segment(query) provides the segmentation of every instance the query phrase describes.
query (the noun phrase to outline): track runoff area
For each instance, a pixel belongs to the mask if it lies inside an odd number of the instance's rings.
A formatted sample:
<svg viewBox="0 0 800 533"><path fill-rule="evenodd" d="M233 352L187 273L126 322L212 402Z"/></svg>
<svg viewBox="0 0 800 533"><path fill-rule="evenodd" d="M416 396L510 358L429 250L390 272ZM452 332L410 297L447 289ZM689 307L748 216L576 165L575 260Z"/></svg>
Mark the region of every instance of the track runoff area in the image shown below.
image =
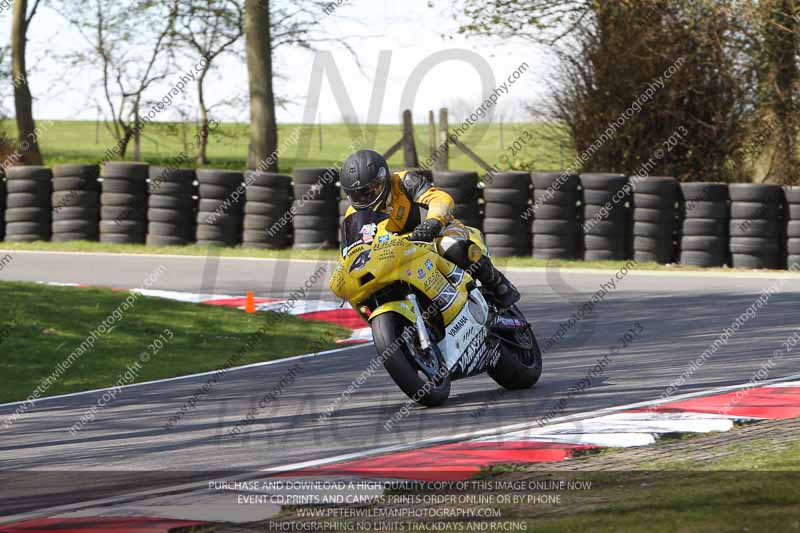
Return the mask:
<svg viewBox="0 0 800 533"><path fill-rule="evenodd" d="M3 483L0 531L57 529L161 531L200 526L221 530L255 524L263 530L356 530L366 528L440 530L532 530L529 516L544 509L566 512L585 494L605 495L591 471L564 473L564 465L624 449L656 450L679 437L691 451L692 439L719 433L735 441L742 428L800 417L800 370L796 356L799 286L793 274L697 273L645 272L631 265L617 271L510 269L510 276L523 292L522 311L533 324L545 357L543 379L531 390L506 392L486 377L457 382L446 405L431 410L412 405L374 361L376 354L368 329L322 290L328 279L318 263L219 258L217 285L210 291L200 290L205 258L60 254L61 270L47 269L55 254L16 253L1 278L52 283L134 289L130 294L259 312L277 311L312 320L331 321L347 329L338 348L218 371L52 397L45 395L1 406ZM286 286L251 291L264 272L285 272ZM147 289L140 283L161 264L165 268ZM93 407L93 416L76 431L69 431ZM614 469L633 477L622 461ZM313 288L306 284L317 273Z"/></svg>

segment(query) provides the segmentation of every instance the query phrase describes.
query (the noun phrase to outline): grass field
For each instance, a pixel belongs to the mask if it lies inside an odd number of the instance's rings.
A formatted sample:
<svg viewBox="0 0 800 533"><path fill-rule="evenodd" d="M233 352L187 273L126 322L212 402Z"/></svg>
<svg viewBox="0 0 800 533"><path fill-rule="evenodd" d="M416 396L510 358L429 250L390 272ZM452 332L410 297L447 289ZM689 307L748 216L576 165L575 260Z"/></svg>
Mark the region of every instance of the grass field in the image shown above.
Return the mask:
<svg viewBox="0 0 800 533"><path fill-rule="evenodd" d="M210 254L218 255L222 257L236 257L325 261L336 261L339 256L338 250L296 250L292 249L274 250L266 250L236 247L223 248L198 245L176 246L148 246L136 244L116 244L82 241L71 241L62 243L46 242L22 243L0 242L0 249L13 254L14 251L48 251L141 254L195 256L204 257ZM695 271L724 273L741 272L751 272L747 269L734 269L729 267L707 268L676 264L666 265L655 263L633 263L629 260L611 261L553 260L536 259L532 257L504 257L492 259L500 268L517 267L525 267L579 269L619 270L625 266L633 270L656 270L674 272L691 272ZM785 269L777 271L786 273Z"/></svg>
<svg viewBox="0 0 800 533"><path fill-rule="evenodd" d="M561 142L545 140L547 130L542 124L526 123L505 124L502 128L495 122L482 136L474 135L478 125L460 138L490 165L507 161L531 164L533 169L542 170L558 169L561 163ZM115 139L104 125L89 121L53 121L44 119L36 122L42 133L39 138L46 164L69 163L86 163L102 161L107 150L115 145ZM286 172L297 166L316 166L339 163L350 153L351 142L358 138L361 130L351 131L346 124L325 124L309 128L308 132L299 136L301 142L291 143L292 133L302 126L295 124L279 125L279 140L287 140L288 146L279 156L281 171ZM182 153L190 155L185 166L194 166L194 147L195 125L179 123L150 123L144 128L142 138L142 159L153 164L166 162ZM246 164L248 151L248 124L223 123L212 133L208 154L211 168L244 169ZM377 132L374 146L362 146L384 152L401 137L401 127L397 125L376 125ZM456 148L451 148L450 169L480 170L478 165ZM427 125L416 125L415 130L416 144L421 163L429 156ZM515 158L509 148L523 132L534 139ZM388 161L393 168L403 166L402 150ZM16 131L15 123L5 120L3 124L8 132ZM570 157L570 153L565 149L564 158ZM129 160L133 154L130 146Z"/></svg>
<svg viewBox="0 0 800 533"><path fill-rule="evenodd" d="M682 461L678 456L673 464L661 465L649 471L608 473L583 473L578 478L593 480L597 490L592 490L590 496L579 496L579 502L570 502L571 516L541 517L528 523L530 530L579 532L588 530L600 532L633 531L671 532L678 531L752 532L761 531L800 531L800 444L796 440L777 453L739 450L736 442L715 447L715 452L732 451L731 456L702 463ZM506 517L513 521L516 513L512 512Z"/></svg>
<svg viewBox="0 0 800 533"><path fill-rule="evenodd" d="M138 296L130 308L122 313L107 332L97 338L93 347L88 347L60 378L50 385L41 396L48 396L115 385L131 365L139 362L142 368L135 373L134 383L223 368L230 361L235 366L334 348L336 340L348 337L349 330L325 323L308 321L287 315L264 313L249 315L234 309L199 305ZM29 283L1 282L0 299L5 303L0 313L0 403L25 399L53 373L59 363L63 364L106 319L125 302L131 293L121 291L60 287ZM236 354L249 342L253 346L240 357ZM257 334L265 321L271 323L265 334ZM141 357L143 353L148 353L147 363Z"/></svg>

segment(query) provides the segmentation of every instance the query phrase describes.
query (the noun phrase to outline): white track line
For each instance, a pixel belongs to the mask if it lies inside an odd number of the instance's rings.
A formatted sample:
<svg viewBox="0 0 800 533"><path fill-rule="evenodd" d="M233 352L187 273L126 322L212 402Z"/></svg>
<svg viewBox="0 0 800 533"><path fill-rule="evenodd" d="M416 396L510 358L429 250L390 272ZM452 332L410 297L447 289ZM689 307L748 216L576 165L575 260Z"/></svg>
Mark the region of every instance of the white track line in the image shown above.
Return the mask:
<svg viewBox="0 0 800 533"><path fill-rule="evenodd" d="M418 441L413 443L393 445L315 460L262 469L257 472L269 475L282 474L298 470L324 466L379 455L412 450L439 444L470 440L477 438L523 430L529 427L536 427L535 423L528 422L459 434L453 436L439 437ZM109 506L130 501L140 501L146 497L163 495L167 493L178 493L207 488L209 480L201 482L192 482L174 486L148 490L94 500L60 506L2 518L4 522L10 522L71 512L94 507ZM551 422L555 424L608 415L636 408L663 404L692 398L712 395L751 387L751 383L745 383L675 396L664 399L653 400L618 406L554 418ZM800 380L800 374L760 382L758 386L764 386ZM236 481L261 477L254 473L226 479L223 481Z"/></svg>
<svg viewBox="0 0 800 533"><path fill-rule="evenodd" d="M558 423L569 422L613 414L632 409L664 404L692 398L709 396L741 389L752 387L752 383L746 383L678 395L663 399L652 400L600 409L593 411L554 418L545 426L538 426L537 422L526 422L447 436L431 438L413 443L395 445L323 459L292 464L265 469L261 472L282 473L309 468L402 451L407 451L442 444L471 440L483 437L487 437L539 427L544 428ZM759 382L758 387L762 387L777 383L800 380L800 374Z"/></svg>

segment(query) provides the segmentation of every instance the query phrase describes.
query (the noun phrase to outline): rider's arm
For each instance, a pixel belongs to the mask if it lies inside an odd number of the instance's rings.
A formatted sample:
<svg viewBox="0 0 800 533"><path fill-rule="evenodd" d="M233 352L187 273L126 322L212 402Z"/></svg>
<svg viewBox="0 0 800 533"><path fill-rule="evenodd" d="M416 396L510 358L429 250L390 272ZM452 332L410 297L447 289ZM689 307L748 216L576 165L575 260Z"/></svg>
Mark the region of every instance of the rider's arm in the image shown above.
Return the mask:
<svg viewBox="0 0 800 533"><path fill-rule="evenodd" d="M428 210L427 215L428 220L432 218L437 220L443 224L447 224L453 218L454 202L450 195L434 186L430 180L420 173L414 171L410 171L403 177L402 184L407 195L414 203L422 205Z"/></svg>

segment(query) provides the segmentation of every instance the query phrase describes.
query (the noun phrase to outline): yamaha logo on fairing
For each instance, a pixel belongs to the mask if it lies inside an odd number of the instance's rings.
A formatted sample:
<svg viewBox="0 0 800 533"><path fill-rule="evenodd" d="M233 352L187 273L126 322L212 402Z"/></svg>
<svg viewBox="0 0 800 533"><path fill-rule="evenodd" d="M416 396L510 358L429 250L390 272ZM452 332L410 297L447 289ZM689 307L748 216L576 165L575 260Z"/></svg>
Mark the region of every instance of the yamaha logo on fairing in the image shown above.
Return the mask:
<svg viewBox="0 0 800 533"><path fill-rule="evenodd" d="M478 363L482 360L481 356L485 354L487 350L486 342L486 328L481 328L479 332L470 343L460 358L459 365L464 374L469 374L477 367Z"/></svg>
<svg viewBox="0 0 800 533"><path fill-rule="evenodd" d="M462 316L456 324L451 328L450 328L448 332L450 336L455 336L468 322L467 316Z"/></svg>

